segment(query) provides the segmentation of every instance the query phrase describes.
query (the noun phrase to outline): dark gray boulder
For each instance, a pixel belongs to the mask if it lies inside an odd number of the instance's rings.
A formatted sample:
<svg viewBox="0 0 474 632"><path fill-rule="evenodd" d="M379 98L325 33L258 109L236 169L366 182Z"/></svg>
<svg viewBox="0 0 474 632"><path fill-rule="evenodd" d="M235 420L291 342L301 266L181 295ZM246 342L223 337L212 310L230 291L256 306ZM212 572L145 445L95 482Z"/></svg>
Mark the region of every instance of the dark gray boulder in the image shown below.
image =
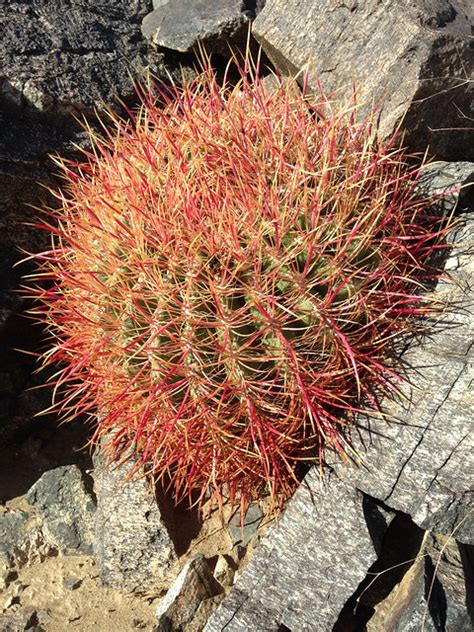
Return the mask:
<svg viewBox="0 0 474 632"><path fill-rule="evenodd" d="M60 552L64 554L73 552L78 553L91 554L94 537L94 527L95 501L92 491L92 481L87 480L85 476L77 466L71 465L57 468L44 473L41 477L29 490L27 496L28 501L34 508L41 519L43 529Z"/></svg>
<svg viewBox="0 0 474 632"><path fill-rule="evenodd" d="M0 57L2 102L22 107L26 106L41 112L50 112L55 117L70 113L89 112L105 103L111 104L118 98L127 98L133 93L132 76L138 77L148 64L146 43L141 38L140 23L152 3L135 0L73 0L14 0L3 4L0 14Z"/></svg>
<svg viewBox="0 0 474 632"><path fill-rule="evenodd" d="M291 3L284 0L269 0L253 24L253 33L273 62L283 71L298 72L308 63L310 86L317 89L316 75L327 93L335 91L338 98L346 99L351 96L353 78L358 86L358 99L363 111L374 102L381 102L380 129L384 136L389 135L403 118L403 128L406 132L405 142L413 149L424 151L429 146L430 153L443 160L474 160L474 146L472 142L472 122L474 118L474 56L472 48L472 29L474 25L474 4L468 0L416 0L412 2L394 2L376 0L354 1L336 3L331 0L297 0Z"/></svg>
<svg viewBox="0 0 474 632"><path fill-rule="evenodd" d="M241 45L245 43L250 20L255 17L255 13L261 8L261 4L240 0L223 0L213 3L203 0L169 0L165 2L158 2L154 11L145 17L142 26L143 36L158 46L182 52L190 52L200 43L204 44L206 50L221 53L229 57L230 50L229 46Z"/></svg>

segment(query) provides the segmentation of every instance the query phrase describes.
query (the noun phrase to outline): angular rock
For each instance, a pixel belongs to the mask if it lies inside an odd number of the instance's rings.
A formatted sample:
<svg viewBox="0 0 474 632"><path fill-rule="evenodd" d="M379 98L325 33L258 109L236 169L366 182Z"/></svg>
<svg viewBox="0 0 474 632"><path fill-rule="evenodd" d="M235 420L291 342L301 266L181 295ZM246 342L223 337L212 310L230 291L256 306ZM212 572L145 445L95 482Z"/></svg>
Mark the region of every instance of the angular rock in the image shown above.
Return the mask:
<svg viewBox="0 0 474 632"><path fill-rule="evenodd" d="M278 631L281 625L299 632L314 632L314 622L318 621L318 632L331 630L344 604L355 591L377 556L377 543L387 526L366 517L364 498L361 493L329 474L322 482L315 468L306 476L304 484L298 489L279 521L262 540L254 556L205 628L206 632L259 630ZM380 530L378 536L374 538L374 532Z"/></svg>
<svg viewBox="0 0 474 632"><path fill-rule="evenodd" d="M43 560L49 556L57 553L57 549L46 537L39 522L35 516L24 511L4 509L0 514L0 575L6 579L11 568L30 565Z"/></svg>
<svg viewBox="0 0 474 632"><path fill-rule="evenodd" d="M417 632L422 629L428 632L437 632L442 629L451 632L470 632L474 624L466 606L466 581L458 547L454 540L431 534L427 534L424 545L413 566L407 573L400 583L386 599L375 607L375 613L367 624L367 632Z"/></svg>
<svg viewBox="0 0 474 632"><path fill-rule="evenodd" d="M172 541L162 518L158 505L147 481L143 479L126 481L131 465L113 466L106 468L101 457L95 455L94 485L97 501L95 529L94 558L104 585L127 592L144 593L163 584L168 585L173 578L176 570L177 558Z"/></svg>
<svg viewBox="0 0 474 632"><path fill-rule="evenodd" d="M28 631L33 632L43 632L44 628L38 625L38 619L37 614L34 608L30 607L26 608L22 608L11 614L9 613L0 615L0 629L4 632L24 632Z"/></svg>
<svg viewBox="0 0 474 632"><path fill-rule="evenodd" d="M255 3L239 0L222 0L217 3L210 3L206 0L170 0L166 2L160 2L153 12L146 16L142 24L142 32L144 36L158 46L182 52L191 52L198 43L203 43L208 51L220 52L225 55L229 56L229 45L245 42L249 21L255 14L251 7Z"/></svg>
<svg viewBox="0 0 474 632"><path fill-rule="evenodd" d="M213 598L222 593L223 589L215 579L204 557L200 555L190 559L185 565L157 609L156 616L159 623L153 632L167 632L174 630L181 632L196 632L201 629L210 614L206 605L213 607L217 605ZM202 625L195 619L198 615Z"/></svg>
<svg viewBox="0 0 474 632"><path fill-rule="evenodd" d="M44 473L40 479L31 487L27 495L28 502L33 506L41 518L45 532L56 546L61 553L79 552L91 555L94 538L94 524L95 502L90 485L79 468L73 465L56 468Z"/></svg>
<svg viewBox="0 0 474 632"><path fill-rule="evenodd" d="M446 264L450 277L439 281L436 291L437 296L448 304L446 312L441 314L434 332L422 342L414 342L402 357L413 385L405 384L401 387L405 397L387 402L384 408L391 423L375 418L360 421L358 432L354 437L354 448L364 452L365 469L347 468L336 462L333 466L341 477L369 495L379 499L391 507L409 514L421 528L449 535L453 533L457 540L469 544L474 544L474 519L472 489L472 468L474 464L474 434L471 429L474 416L474 394L472 388L474 377L474 257L468 246L474 244L474 218L466 217L464 224L459 226L453 234L453 240L460 245L454 248Z"/></svg>
<svg viewBox="0 0 474 632"><path fill-rule="evenodd" d="M472 50L472 29L474 25L474 4L468 0L419 0L387 4L378 0L350 1L336 3L332 0L307 0L289 3L285 0L269 0L253 24L253 34L276 66L292 73L299 71L309 62L310 87L317 89L316 74L325 92L337 91L337 97L348 98L351 94L353 78L358 84L358 102L367 107L381 101L380 124L382 135L388 136L403 119L403 128L406 132L405 142L412 149L423 151L429 146L430 153L443 160L474 160L474 145L472 141L472 122L474 118L474 56Z"/></svg>

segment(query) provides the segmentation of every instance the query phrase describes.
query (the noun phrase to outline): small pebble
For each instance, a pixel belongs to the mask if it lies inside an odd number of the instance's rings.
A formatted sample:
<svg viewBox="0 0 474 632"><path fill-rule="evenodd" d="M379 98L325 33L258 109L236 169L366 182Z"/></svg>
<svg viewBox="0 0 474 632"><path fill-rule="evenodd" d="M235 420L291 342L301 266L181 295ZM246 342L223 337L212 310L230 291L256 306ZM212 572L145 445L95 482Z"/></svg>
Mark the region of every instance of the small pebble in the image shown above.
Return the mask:
<svg viewBox="0 0 474 632"><path fill-rule="evenodd" d="M9 596L8 596L4 603L3 608L5 610L9 609L11 610L15 608L15 606L19 606L20 602L19 596L15 596L11 595Z"/></svg>
<svg viewBox="0 0 474 632"><path fill-rule="evenodd" d="M82 579L76 578L67 578L63 580L63 587L69 590L74 590L78 588L82 583Z"/></svg>
<svg viewBox="0 0 474 632"><path fill-rule="evenodd" d="M37 614L37 618L40 623L48 620L51 618L49 612L46 610L39 610L41 611L37 611L36 616Z"/></svg>
<svg viewBox="0 0 474 632"><path fill-rule="evenodd" d="M133 619L132 623L132 627L138 629L144 629L146 626L146 624L142 621L138 619Z"/></svg>
<svg viewBox="0 0 474 632"><path fill-rule="evenodd" d="M69 622L74 622L79 620L80 618L81 620L81 615L77 613L75 613L68 617Z"/></svg>
<svg viewBox="0 0 474 632"><path fill-rule="evenodd" d="M235 572L232 566L232 560L226 556L222 555L219 555L216 565L214 569L214 576L217 581L222 585L228 586L232 585Z"/></svg>

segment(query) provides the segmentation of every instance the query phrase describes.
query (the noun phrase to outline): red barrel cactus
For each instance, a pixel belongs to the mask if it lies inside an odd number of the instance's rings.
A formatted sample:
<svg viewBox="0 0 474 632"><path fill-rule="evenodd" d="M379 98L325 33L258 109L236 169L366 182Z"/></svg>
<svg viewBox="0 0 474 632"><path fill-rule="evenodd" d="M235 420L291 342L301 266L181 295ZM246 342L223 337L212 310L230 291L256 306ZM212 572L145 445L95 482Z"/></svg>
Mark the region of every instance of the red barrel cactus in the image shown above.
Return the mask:
<svg viewBox="0 0 474 632"><path fill-rule="evenodd" d="M417 199L415 189L419 170L393 141L383 144L375 136L376 111L359 120L355 106L337 107L328 98L298 89L294 82L275 79L269 85L247 61L238 83L219 82L209 64L192 82L142 95L142 107L126 121L115 118L113 128L101 137L92 134L93 148L81 164L62 162L65 186L59 196L61 206L44 225L53 234L51 249L38 255L41 276L50 286L36 290L53 342L43 361L60 365L56 378L57 407L67 418L88 412L94 426L93 443L99 443L112 463L131 458L134 471L171 481L177 499L197 492L200 500L211 495L244 504L266 490L277 506L295 488L297 464L321 460L329 445L342 454L350 453L350 427L357 412L377 408L378 395L395 390L398 377L389 351L395 336L418 327L417 319L431 309L429 298L419 293L429 272L429 256L440 244L442 230L429 201Z"/></svg>

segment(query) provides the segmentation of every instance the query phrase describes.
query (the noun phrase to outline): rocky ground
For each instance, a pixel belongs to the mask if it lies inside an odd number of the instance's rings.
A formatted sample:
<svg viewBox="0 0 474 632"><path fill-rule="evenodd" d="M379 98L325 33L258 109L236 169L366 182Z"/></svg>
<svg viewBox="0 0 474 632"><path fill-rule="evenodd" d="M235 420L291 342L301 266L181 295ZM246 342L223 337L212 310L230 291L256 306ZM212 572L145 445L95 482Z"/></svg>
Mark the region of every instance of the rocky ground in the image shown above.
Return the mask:
<svg viewBox="0 0 474 632"><path fill-rule="evenodd" d="M78 630L239 631L469 632L474 622L474 535L472 489L474 403L472 397L473 286L472 225L474 166L474 58L472 46L473 8L469 0L419 0L409 3L258 0L222 0L210 9L209 2L177 0L54 0L12 0L0 3L0 624L1 632ZM444 198L445 212L456 211L464 220L453 237L456 246L446 264L450 277L436 289L460 309L446 311L432 337L408 349L406 358L415 371L416 385L402 403L388 405L393 424L380 426L380 420L361 420L356 442L365 456L365 467L356 469L333 463L322 480L312 469L277 523L270 526L263 506L250 509L243 534L236 516L225 530L216 511L203 514L173 508L165 493L150 490L142 480L121 486L123 472L110 472L86 449L87 429L80 421L61 427L53 416L34 417L50 403L44 375L36 374L33 354L42 349L42 332L23 317L27 306L17 291L30 265L13 266L24 256L20 249L36 252L45 246L45 238L32 224L37 206L54 203L44 186L56 186L50 154L74 155L74 144L85 146L88 140L72 116L86 116L93 124L96 109L134 101L133 77L191 74L196 44L204 42L220 64L228 53L228 44L243 46L250 22L254 37L280 72L299 70L311 60L310 83L318 74L325 89L345 92L355 72L363 84L362 101L381 101L380 133L389 135L402 118L406 141L413 150L428 151L439 162L425 174L427 191L452 191Z"/></svg>

